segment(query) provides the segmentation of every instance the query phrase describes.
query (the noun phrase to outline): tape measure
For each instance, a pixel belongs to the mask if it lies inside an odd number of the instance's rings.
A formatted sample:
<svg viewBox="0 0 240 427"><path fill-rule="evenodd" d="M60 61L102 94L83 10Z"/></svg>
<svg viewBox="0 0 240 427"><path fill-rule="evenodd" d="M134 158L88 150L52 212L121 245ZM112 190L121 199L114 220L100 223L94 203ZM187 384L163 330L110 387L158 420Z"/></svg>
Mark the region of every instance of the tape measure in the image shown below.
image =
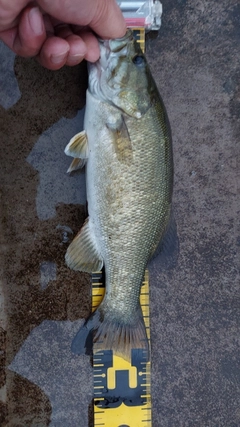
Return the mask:
<svg viewBox="0 0 240 427"><path fill-rule="evenodd" d="M135 27L133 30L132 28L134 36L136 40L140 45L141 48L144 53L145 51L145 29L141 27Z"/></svg>
<svg viewBox="0 0 240 427"><path fill-rule="evenodd" d="M132 349L131 363L114 354L113 350L95 351L93 345L93 364L94 386L94 427L152 427L151 414L150 361L146 361L146 356L143 350ZM149 293L149 277L147 269L141 290L140 299L148 340L150 341ZM97 272L92 275L92 307L93 312L101 302L103 298L105 289L101 272Z"/></svg>
<svg viewBox="0 0 240 427"><path fill-rule="evenodd" d="M143 350L132 349L131 363L114 354L113 350L108 350L98 351L93 345L93 365L94 387L94 427L152 427L151 411L150 366L150 361L147 361ZM147 269L141 289L140 301L150 349L150 328L149 305L149 277ZM105 291L104 278L102 272L95 272L92 276L92 310L94 312L103 299ZM145 51L145 28L141 27L137 28L133 28L133 33L143 52Z"/></svg>

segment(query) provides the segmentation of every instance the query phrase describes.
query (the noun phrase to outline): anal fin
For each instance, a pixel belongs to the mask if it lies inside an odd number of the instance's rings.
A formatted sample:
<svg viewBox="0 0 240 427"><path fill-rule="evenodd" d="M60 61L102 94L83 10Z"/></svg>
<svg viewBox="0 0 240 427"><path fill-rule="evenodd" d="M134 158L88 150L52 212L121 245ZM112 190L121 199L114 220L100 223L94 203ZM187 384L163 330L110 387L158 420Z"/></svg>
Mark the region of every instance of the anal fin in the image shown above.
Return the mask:
<svg viewBox="0 0 240 427"><path fill-rule="evenodd" d="M87 219L84 224L80 231L71 243L68 248L65 257L66 262L69 268L76 270L90 273L101 270L103 265L103 261L101 255L98 250L93 233L89 225L89 219Z"/></svg>

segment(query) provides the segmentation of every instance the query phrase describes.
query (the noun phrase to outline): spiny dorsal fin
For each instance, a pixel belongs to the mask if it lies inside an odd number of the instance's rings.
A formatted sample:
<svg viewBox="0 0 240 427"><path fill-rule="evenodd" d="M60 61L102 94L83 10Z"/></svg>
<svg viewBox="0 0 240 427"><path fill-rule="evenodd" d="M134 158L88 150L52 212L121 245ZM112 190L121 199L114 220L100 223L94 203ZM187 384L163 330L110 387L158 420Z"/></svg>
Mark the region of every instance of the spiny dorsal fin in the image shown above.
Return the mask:
<svg viewBox="0 0 240 427"><path fill-rule="evenodd" d="M67 145L64 151L66 155L71 156L76 158L87 159L88 157L88 145L87 136L85 130L83 130L83 131L75 135L70 141Z"/></svg>
<svg viewBox="0 0 240 427"><path fill-rule="evenodd" d="M94 235L89 224L89 219L87 219L84 224L80 231L69 246L66 253L65 258L68 267L74 270L82 271L92 273L92 272L101 270L103 263L102 257L97 248Z"/></svg>

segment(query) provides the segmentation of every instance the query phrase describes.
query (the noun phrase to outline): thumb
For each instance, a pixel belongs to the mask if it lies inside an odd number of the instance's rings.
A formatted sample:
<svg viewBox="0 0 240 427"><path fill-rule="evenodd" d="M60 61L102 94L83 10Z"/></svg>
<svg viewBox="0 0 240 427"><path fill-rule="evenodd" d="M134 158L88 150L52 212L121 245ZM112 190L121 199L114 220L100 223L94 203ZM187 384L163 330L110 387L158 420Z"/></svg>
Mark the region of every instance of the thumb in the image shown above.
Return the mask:
<svg viewBox="0 0 240 427"><path fill-rule="evenodd" d="M126 32L126 24L121 11L118 5L115 0L99 0L95 2L95 12L93 17L89 25L100 37L105 38L119 38L124 36Z"/></svg>
<svg viewBox="0 0 240 427"><path fill-rule="evenodd" d="M124 36L126 29L126 24L120 9L115 0L38 0L36 1L42 9L51 16L63 22L80 26L88 26L102 38L118 38Z"/></svg>

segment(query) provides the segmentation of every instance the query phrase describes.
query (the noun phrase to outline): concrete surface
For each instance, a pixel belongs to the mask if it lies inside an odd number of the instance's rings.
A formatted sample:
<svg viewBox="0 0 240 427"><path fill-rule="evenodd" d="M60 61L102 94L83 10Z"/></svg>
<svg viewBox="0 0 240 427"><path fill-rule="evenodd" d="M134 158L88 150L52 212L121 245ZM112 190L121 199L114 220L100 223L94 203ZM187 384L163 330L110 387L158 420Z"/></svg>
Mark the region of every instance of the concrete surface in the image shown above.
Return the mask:
<svg viewBox="0 0 240 427"><path fill-rule="evenodd" d="M153 427L238 427L240 423L240 372L239 211L239 171L240 85L239 81L240 5L237 0L208 1L166 0L163 4L163 23L158 37L148 37L147 55L154 76L168 111L173 135L175 168L174 206L180 244L180 252L177 267L165 270L156 258L150 270L151 299ZM91 369L88 356L80 357L71 354L69 347L73 336L90 310L90 283L88 275L69 271L64 262L64 254L69 242L85 219L84 176L81 172L71 178L64 173L70 161L62 151L68 140L82 125L82 111L87 81L85 65L54 72L45 70L32 60L15 58L2 46L0 50L1 63L0 76L1 187L0 236L1 241L0 336L0 425L6 427L76 427L91 426Z"/></svg>

